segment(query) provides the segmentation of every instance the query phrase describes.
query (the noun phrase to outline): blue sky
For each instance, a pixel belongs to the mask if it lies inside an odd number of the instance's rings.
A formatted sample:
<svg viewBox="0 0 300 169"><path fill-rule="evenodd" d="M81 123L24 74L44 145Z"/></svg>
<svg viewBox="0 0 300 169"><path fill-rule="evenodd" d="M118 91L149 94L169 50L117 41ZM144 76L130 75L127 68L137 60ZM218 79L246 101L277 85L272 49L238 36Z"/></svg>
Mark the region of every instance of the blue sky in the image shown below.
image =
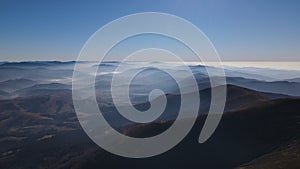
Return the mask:
<svg viewBox="0 0 300 169"><path fill-rule="evenodd" d="M85 42L94 32L107 23L122 16L139 12L163 12L173 14L188 20L197 26L208 36L215 46L219 53L223 61L300 61L300 1L294 0L275 0L271 1L255 0L155 0L148 1L142 0L113 0L91 1L61 0L42 0L38 1L28 0L24 1L8 0L0 0L0 61L7 61L36 60L75 60L81 48Z"/></svg>

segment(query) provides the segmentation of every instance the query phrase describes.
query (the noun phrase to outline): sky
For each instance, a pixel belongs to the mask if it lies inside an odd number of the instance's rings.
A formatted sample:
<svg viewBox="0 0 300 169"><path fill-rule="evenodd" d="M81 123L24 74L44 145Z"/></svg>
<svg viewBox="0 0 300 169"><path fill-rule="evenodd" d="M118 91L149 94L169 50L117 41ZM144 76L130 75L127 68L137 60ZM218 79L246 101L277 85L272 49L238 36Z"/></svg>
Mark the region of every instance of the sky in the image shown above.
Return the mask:
<svg viewBox="0 0 300 169"><path fill-rule="evenodd" d="M214 45L223 61L300 61L300 1L296 0L275 0L271 1L257 0L147 0L112 0L90 1L64 0L28 0L24 1L20 0L0 0L0 61L56 60L67 61L76 59L81 49L87 40L93 33L106 24L120 17L131 14L141 12L161 12L173 14L183 18L191 22L204 32Z"/></svg>

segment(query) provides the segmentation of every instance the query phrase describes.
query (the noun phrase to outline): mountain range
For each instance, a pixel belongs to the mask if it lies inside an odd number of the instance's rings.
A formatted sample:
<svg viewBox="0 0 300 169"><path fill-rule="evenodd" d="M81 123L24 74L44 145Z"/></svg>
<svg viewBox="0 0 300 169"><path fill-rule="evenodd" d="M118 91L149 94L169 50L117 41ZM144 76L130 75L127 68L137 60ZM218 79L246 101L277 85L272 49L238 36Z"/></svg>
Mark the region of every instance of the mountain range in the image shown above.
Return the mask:
<svg viewBox="0 0 300 169"><path fill-rule="evenodd" d="M28 168L32 169L39 168L57 169L70 168L159 168L199 168L212 169L227 168L250 169L298 169L300 157L300 89L299 78L293 78L295 71L291 72L291 77L281 78L283 76L264 78L274 74L268 69L263 75L255 74L254 68L246 68L242 70L226 68L226 84L227 94L224 113L219 125L212 137L203 144L198 144L198 138L206 118L211 102L211 92L210 81L203 65L190 66L197 83L199 90L188 93L179 93L178 86L172 77L150 66L110 62L98 64L89 62L79 62L87 67L99 67L95 83L89 85L84 88L95 87L98 105L107 121L118 131L128 136L141 138L153 136L163 132L171 126L176 118L180 107L181 95L199 92L200 96L200 105L197 120L189 134L174 148L157 156L141 159L130 159L111 154L97 146L85 133L79 123L73 106L72 93L72 74L75 62L5 62L0 64L0 168ZM156 88L160 88L166 93L167 103L166 108L162 115L153 122L145 123L134 123L120 115L115 106L109 93L111 88L110 83L116 67L120 64L124 64L133 70L143 70L132 81L130 88L130 98L136 109L141 110L147 110L150 106L148 98L149 92ZM181 66L169 64L165 66L179 75L181 71ZM179 119L183 125L190 122L189 118ZM182 77L187 82L192 77ZM219 77L211 77L217 81ZM285 69L282 74L288 74ZM121 72L121 76L127 76Z"/></svg>

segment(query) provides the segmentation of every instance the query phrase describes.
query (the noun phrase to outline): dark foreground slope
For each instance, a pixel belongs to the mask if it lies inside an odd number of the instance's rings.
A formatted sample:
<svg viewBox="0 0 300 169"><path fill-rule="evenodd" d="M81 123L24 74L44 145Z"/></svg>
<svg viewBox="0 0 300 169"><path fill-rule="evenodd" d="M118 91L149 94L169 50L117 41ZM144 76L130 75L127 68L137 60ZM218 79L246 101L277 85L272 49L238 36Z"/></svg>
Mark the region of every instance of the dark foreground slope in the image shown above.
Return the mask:
<svg viewBox="0 0 300 169"><path fill-rule="evenodd" d="M299 159L300 151L300 140L298 139L294 139L296 140L292 140L288 143L278 148L270 153L264 155L254 160L239 167L237 168L240 169L299 169L300 167Z"/></svg>
<svg viewBox="0 0 300 169"><path fill-rule="evenodd" d="M235 111L228 112L224 115L218 128L211 138L202 145L197 142L205 117L204 115L200 116L192 130L184 140L171 150L158 156L144 159L129 159L113 155L97 147L80 129L66 130L57 133L52 137L30 142L23 147L17 147L3 154L0 159L1 168L69 168L144 168L148 169L157 168L180 168L227 169L240 167L257 168L271 168L275 162L277 166L289 166L284 169L297 168L298 163L294 162L300 160L299 154L300 126L300 99L279 99L277 100L267 101L248 108ZM151 132L163 131L166 127L170 125L171 121L153 123L146 125L138 125L126 126L122 132L139 137L147 136ZM189 122L189 120L183 120L183 122ZM293 159L289 159L292 155Z"/></svg>

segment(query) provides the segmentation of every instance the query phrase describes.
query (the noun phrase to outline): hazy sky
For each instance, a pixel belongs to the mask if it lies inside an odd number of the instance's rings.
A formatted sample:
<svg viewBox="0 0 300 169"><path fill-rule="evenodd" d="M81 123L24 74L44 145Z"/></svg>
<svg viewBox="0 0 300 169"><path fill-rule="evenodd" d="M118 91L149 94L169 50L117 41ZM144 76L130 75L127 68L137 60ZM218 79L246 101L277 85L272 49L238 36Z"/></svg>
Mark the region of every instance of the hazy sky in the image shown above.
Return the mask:
<svg viewBox="0 0 300 169"><path fill-rule="evenodd" d="M188 20L197 26L208 36L215 46L223 61L300 61L300 1L296 0L274 0L270 1L258 0L150 0L118 0L85 1L65 0L18 0L0 0L0 61L40 60L75 60L81 48L87 39L97 30L105 24L113 20L126 15L139 12L162 12L174 14Z"/></svg>

